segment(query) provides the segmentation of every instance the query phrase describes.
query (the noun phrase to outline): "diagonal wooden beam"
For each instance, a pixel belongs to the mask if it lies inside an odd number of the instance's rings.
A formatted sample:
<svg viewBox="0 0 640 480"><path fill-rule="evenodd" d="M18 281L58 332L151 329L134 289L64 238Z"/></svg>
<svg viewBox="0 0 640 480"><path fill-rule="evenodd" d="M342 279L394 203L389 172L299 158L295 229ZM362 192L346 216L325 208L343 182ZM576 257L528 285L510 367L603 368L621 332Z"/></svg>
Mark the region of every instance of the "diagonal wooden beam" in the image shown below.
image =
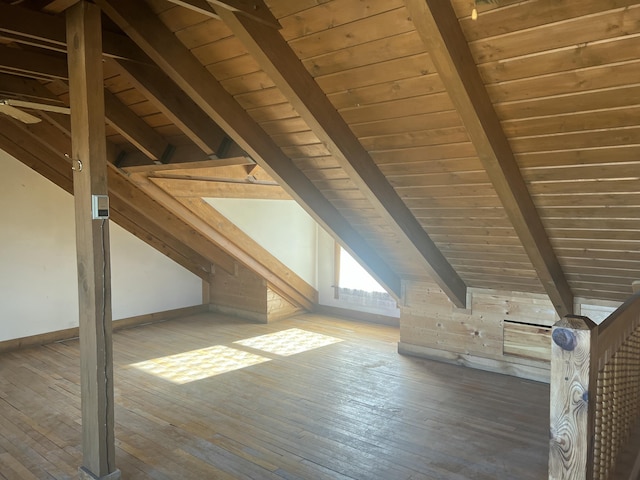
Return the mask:
<svg viewBox="0 0 640 480"><path fill-rule="evenodd" d="M15 74L37 78L45 78L68 79L67 63L66 56L61 54L48 54L0 45L0 64L4 69L15 72Z"/></svg>
<svg viewBox="0 0 640 480"><path fill-rule="evenodd" d="M400 238L405 238L418 254L423 266L456 306L464 308L466 301L466 285L446 259L375 163L341 116L278 31L254 20L216 5L215 9L219 16L242 42L255 59L331 153L345 172L376 210L394 230ZM255 0L264 8L268 8L259 0Z"/></svg>
<svg viewBox="0 0 640 480"><path fill-rule="evenodd" d="M105 31L103 33L105 56L111 58L120 73L124 75L197 145L208 155L218 154L227 137L221 129L184 94L176 85L154 66L150 65L151 61L128 37ZM0 3L0 32L12 38L19 43L32 45L66 54L66 38L64 21L60 18L15 6ZM62 57L57 58L31 51L24 59L21 55L22 50L10 49L4 51L6 64L14 64L14 72L30 75L37 78L66 78L66 66L63 66ZM201 0L206 4L209 11L213 12L205 0ZM0 51L0 60L4 52Z"/></svg>
<svg viewBox="0 0 640 480"><path fill-rule="evenodd" d="M131 83L197 145L206 155L212 155L218 152L226 136L222 129L208 116L163 72L156 67L130 62L114 61L110 64Z"/></svg>
<svg viewBox="0 0 640 480"><path fill-rule="evenodd" d="M278 21L267 7L261 1L245 0L170 0L172 3L197 12L203 15L215 18L219 17L214 7L221 8L234 13L242 15L269 26L278 29L281 27Z"/></svg>
<svg viewBox="0 0 640 480"><path fill-rule="evenodd" d="M151 160L160 161L169 147L165 139L143 120L135 114L114 95L105 89L104 94L105 110L107 122L111 125L146 156ZM67 74L59 71L62 69L66 70L66 60L62 57L58 58L31 52L24 52L19 49L4 47L0 46L0 65L16 65L11 59L20 58L19 63L21 72L43 77L54 77L53 82L61 84L68 88L61 78L66 78ZM7 92L60 102L58 98L51 93L47 94L47 89L38 82L32 79L23 79L19 81L13 75L0 75L0 90Z"/></svg>
<svg viewBox="0 0 640 480"><path fill-rule="evenodd" d="M105 89L104 93L105 97L105 111L107 122L117 131L140 151L153 161L162 161L166 153L172 146L159 134L150 126L133 112L114 95Z"/></svg>
<svg viewBox="0 0 640 480"><path fill-rule="evenodd" d="M401 295L400 278L322 194L308 178L303 174L241 106L233 99L207 70L142 2L131 2L127 0L98 0L97 2L106 14L120 26L161 68L181 88L242 148L247 152L304 207L306 211L328 231L341 241L350 252L369 268L369 272L383 285L397 296Z"/></svg>
<svg viewBox="0 0 640 480"><path fill-rule="evenodd" d="M155 183L157 179L147 177L142 173L131 174L131 180L138 186L139 192L143 192L165 208L179 217L196 232L200 232L209 238L252 271L274 285L291 301L310 311L317 302L317 291L297 275L216 211L200 198L196 197L176 197L164 182Z"/></svg>
<svg viewBox="0 0 640 480"><path fill-rule="evenodd" d="M66 53L66 30L64 18L55 16L0 2L0 33L20 43L33 45L52 50ZM126 36L104 30L102 50L105 56L113 58L131 60L143 63L150 63L149 58L141 52L139 48Z"/></svg>
<svg viewBox="0 0 640 480"><path fill-rule="evenodd" d="M167 210L161 207L141 191L113 166L108 166L107 173L112 219L128 231L204 280L208 280L212 263L226 272L233 273L235 269L235 260L205 238L193 231L191 227ZM62 133L53 125L45 121L29 126L7 118L0 118L0 148L73 195L71 161L62 154L71 150L70 138Z"/></svg>
<svg viewBox="0 0 640 480"><path fill-rule="evenodd" d="M60 106L64 106L63 102L55 96L52 92L47 89L40 83L31 79L8 74L0 74L0 95L5 96L8 94L19 97L23 99L37 101L46 101L51 104L56 104Z"/></svg>
<svg viewBox="0 0 640 480"><path fill-rule="evenodd" d="M150 159L154 161L160 161L167 150L170 146L167 141L150 126L134 113L113 94L105 88L104 93L105 112L107 123L110 125L139 150ZM57 84L62 88L67 88L67 86L62 80L55 80L51 83Z"/></svg>
<svg viewBox="0 0 640 480"><path fill-rule="evenodd" d="M490 178L508 216L527 253L540 280L561 318L573 312L573 295L522 176L512 151L482 80L455 13L449 1L433 0L405 0L405 4L447 90L461 117L486 171Z"/></svg>

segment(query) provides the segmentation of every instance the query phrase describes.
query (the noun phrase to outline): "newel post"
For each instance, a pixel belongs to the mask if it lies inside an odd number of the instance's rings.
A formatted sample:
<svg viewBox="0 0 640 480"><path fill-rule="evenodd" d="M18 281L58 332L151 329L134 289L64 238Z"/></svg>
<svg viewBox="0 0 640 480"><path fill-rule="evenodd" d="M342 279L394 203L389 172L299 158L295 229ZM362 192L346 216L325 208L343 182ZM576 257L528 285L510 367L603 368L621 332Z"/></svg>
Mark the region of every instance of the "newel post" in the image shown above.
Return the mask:
<svg viewBox="0 0 640 480"><path fill-rule="evenodd" d="M593 467L593 453L592 443L596 387L595 359L597 335L597 327L588 317L567 316L554 325L552 331L550 414L549 480L580 480L591 479Z"/></svg>

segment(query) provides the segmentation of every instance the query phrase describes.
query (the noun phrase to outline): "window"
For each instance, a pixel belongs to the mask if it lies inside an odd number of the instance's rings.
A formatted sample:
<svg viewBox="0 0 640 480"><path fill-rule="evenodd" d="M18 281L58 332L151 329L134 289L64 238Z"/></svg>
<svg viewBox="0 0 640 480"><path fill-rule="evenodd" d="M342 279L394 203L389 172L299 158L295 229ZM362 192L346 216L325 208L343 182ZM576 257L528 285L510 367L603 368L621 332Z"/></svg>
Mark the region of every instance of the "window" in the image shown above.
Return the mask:
<svg viewBox="0 0 640 480"><path fill-rule="evenodd" d="M335 271L334 286L334 294L336 299L340 299L348 303L372 307L391 308L396 308L396 302L374 278L345 250L336 243L335 250L334 273Z"/></svg>

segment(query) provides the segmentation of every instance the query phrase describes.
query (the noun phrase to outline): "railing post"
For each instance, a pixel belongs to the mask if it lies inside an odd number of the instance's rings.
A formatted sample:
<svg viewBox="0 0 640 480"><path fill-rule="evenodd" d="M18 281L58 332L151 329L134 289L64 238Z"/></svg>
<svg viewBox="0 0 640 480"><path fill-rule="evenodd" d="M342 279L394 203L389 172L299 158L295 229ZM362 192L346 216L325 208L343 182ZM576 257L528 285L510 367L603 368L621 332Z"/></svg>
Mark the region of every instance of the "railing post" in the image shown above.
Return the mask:
<svg viewBox="0 0 640 480"><path fill-rule="evenodd" d="M596 387L595 368L591 368L591 359L596 349L597 327L588 317L567 316L554 325L552 331L550 414L549 480L592 480L593 460L592 443Z"/></svg>

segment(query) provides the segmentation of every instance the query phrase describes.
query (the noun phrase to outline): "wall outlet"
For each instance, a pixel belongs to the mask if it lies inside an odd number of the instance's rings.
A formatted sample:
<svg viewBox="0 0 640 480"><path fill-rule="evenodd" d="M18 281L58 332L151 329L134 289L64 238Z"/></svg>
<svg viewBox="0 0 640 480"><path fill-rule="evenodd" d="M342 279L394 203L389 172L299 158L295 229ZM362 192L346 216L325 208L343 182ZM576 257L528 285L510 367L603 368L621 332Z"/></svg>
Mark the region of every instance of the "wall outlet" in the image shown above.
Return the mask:
<svg viewBox="0 0 640 480"><path fill-rule="evenodd" d="M109 199L107 195L92 195L92 219L109 219Z"/></svg>

